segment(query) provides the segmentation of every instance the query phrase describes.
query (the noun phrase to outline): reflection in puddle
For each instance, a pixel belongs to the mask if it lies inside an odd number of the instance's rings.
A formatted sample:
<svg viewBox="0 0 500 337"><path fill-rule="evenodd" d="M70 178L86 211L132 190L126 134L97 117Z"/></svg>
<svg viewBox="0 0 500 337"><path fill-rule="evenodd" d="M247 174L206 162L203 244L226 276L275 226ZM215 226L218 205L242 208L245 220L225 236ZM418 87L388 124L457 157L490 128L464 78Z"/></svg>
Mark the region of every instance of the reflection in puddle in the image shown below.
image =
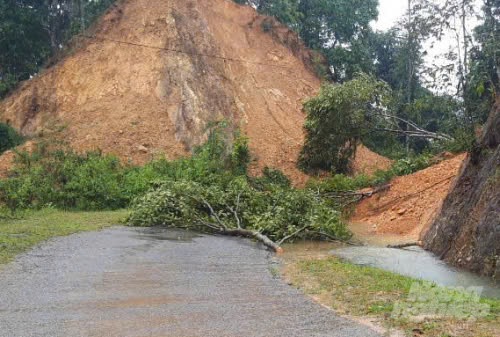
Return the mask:
<svg viewBox="0 0 500 337"><path fill-rule="evenodd" d="M366 265L381 268L405 275L438 283L446 286L475 287L481 287L484 289L482 295L493 297L500 297L500 284L488 278L482 277L467 271L457 269L448 265L430 253L418 247L406 249L396 249L372 247L349 247L347 248L340 248L332 250L330 253L358 265Z"/></svg>

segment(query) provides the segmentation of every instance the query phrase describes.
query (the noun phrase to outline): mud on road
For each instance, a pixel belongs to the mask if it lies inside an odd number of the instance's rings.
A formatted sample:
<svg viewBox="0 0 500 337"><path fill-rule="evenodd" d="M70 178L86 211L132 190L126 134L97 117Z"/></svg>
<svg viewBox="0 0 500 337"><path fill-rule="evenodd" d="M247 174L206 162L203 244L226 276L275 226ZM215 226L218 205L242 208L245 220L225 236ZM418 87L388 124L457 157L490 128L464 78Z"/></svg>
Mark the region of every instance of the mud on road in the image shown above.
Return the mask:
<svg viewBox="0 0 500 337"><path fill-rule="evenodd" d="M200 236L178 231L116 227L100 232L84 233L52 240L21 256L12 263L0 269L0 337L18 337L45 336L49 337L108 336L126 337L159 336L179 337L184 336L216 337L231 336L316 336L369 337L378 335L366 327L339 317L311 300L273 275L273 258L269 253L251 242L235 238Z"/></svg>

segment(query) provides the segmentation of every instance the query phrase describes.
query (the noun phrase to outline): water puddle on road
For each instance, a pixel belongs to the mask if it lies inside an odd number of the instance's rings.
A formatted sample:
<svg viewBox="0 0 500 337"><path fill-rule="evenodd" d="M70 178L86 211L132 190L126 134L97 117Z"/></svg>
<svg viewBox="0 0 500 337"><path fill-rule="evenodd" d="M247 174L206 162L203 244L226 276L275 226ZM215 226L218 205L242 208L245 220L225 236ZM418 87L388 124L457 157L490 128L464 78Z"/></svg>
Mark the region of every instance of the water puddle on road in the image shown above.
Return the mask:
<svg viewBox="0 0 500 337"><path fill-rule="evenodd" d="M138 230L137 238L148 241L170 241L183 243L187 243L192 242L196 238L202 236L199 234L191 231L174 229L162 228L145 228Z"/></svg>
<svg viewBox="0 0 500 337"><path fill-rule="evenodd" d="M354 264L376 267L404 275L434 282L445 286L460 287L481 287L483 290L482 295L484 296L500 298L500 283L488 278L479 276L464 270L461 270L448 265L429 252L418 247L414 247L405 249L396 249L376 247L351 247L334 249L330 251L331 254L346 260Z"/></svg>

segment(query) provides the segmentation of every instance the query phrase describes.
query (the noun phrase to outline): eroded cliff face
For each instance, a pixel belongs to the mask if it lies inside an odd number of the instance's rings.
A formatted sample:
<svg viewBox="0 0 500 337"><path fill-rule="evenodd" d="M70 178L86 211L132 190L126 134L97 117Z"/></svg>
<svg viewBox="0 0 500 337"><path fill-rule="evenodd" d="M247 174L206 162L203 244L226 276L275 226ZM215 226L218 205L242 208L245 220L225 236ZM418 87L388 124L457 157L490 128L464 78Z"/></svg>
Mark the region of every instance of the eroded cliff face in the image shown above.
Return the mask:
<svg viewBox="0 0 500 337"><path fill-rule="evenodd" d="M497 102L481 137L478 148L469 154L462 167L458 178L444 202L440 212L427 231L423 235L424 246L446 260L458 266L500 279L500 135L500 102Z"/></svg>
<svg viewBox="0 0 500 337"><path fill-rule="evenodd" d="M74 149L83 150L98 148L135 163L144 163L156 153L165 153L169 159L187 154L193 147L206 139L208 121L229 120L232 127L241 129L250 139L250 147L257 160L252 169L256 172L266 165L280 168L299 183L307 178L295 168L295 162L303 141L303 123L302 100L316 93L321 81L311 71L313 55L302 44L295 34L285 27L276 25L271 34L262 31L262 21L270 19L258 15L251 7L237 5L232 0L124 0L108 11L88 32L96 38L81 38L74 42L73 51L61 61L24 84L0 104L0 120L9 123L27 135L54 134L68 142Z"/></svg>

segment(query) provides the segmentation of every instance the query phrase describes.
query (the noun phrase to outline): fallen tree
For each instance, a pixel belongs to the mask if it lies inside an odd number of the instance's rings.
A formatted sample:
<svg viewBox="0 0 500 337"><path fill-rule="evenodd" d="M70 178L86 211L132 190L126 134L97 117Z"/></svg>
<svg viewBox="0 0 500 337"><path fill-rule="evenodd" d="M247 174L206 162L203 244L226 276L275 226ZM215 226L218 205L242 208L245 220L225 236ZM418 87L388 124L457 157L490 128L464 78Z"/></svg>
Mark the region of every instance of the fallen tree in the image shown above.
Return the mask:
<svg viewBox="0 0 500 337"><path fill-rule="evenodd" d="M335 241L346 241L352 237L346 226L340 219L340 214L312 191L307 189L298 189L275 186L265 191L257 190L250 185L245 177L238 177L226 184L213 184L209 186L189 181L167 181L157 183L149 193L134 202L129 220L130 224L142 226L164 226L232 236L240 236L254 239L277 253L284 242L300 239L309 239Z"/></svg>

